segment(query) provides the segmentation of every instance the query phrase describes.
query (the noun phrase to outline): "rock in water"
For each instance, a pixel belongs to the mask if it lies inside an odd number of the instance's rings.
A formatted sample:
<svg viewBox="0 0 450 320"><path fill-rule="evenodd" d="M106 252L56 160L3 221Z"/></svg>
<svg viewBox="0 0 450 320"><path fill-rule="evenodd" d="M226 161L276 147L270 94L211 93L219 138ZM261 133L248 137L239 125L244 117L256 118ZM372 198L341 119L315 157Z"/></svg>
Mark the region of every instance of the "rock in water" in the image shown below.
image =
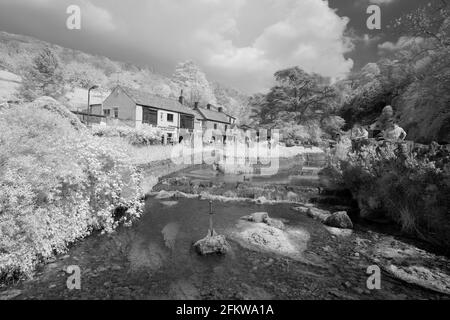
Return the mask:
<svg viewBox="0 0 450 320"><path fill-rule="evenodd" d="M264 223L269 217L267 212L258 212L241 218L244 220L246 220L252 222L260 223Z"/></svg>
<svg viewBox="0 0 450 320"><path fill-rule="evenodd" d="M225 236L221 235L216 235L212 236L208 235L208 236L200 240L194 244L196 251L201 255L219 254L220 255L225 254L231 250L231 246L229 244L226 240Z"/></svg>
<svg viewBox="0 0 450 320"><path fill-rule="evenodd" d="M166 199L173 198L174 194L175 193L168 192L164 190L160 191L155 197L155 199L162 200Z"/></svg>
<svg viewBox="0 0 450 320"><path fill-rule="evenodd" d="M342 211L334 213L330 216L326 217L325 224L331 227L339 228L344 229L353 229L353 224L347 213L348 212Z"/></svg>
<svg viewBox="0 0 450 320"><path fill-rule="evenodd" d="M296 207L292 208L292 210L305 214L307 214L309 210L309 207L303 206L298 206L300 207Z"/></svg>
<svg viewBox="0 0 450 320"><path fill-rule="evenodd" d="M310 207L307 214L309 216L322 222L325 222L327 219L331 214L329 211L319 209L314 207Z"/></svg>
<svg viewBox="0 0 450 320"><path fill-rule="evenodd" d="M258 212L247 216L242 217L241 219L244 220L251 222L258 223L264 223L269 226L282 230L284 230L285 226L283 222L279 220L270 218L267 212Z"/></svg>

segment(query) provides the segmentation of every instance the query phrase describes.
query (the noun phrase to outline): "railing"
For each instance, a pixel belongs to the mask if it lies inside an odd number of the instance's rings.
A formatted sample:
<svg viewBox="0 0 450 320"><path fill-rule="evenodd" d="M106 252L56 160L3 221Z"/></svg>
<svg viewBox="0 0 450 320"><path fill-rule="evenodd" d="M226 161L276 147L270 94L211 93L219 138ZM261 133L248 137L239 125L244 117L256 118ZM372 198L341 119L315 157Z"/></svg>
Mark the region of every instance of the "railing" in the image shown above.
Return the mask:
<svg viewBox="0 0 450 320"><path fill-rule="evenodd" d="M73 114L77 115L81 122L87 125L98 124L99 124L106 121L106 116L100 115L91 114L84 112L76 111L72 111Z"/></svg>

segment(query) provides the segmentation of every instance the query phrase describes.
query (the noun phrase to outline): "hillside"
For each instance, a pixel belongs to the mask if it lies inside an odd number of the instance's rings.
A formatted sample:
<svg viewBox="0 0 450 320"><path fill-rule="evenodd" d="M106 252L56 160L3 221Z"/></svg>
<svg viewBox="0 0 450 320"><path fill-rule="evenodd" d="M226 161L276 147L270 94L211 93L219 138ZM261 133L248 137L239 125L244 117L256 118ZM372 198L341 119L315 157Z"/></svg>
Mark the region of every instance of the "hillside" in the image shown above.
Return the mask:
<svg viewBox="0 0 450 320"><path fill-rule="evenodd" d="M178 98L182 88L187 96L187 101L198 100L204 103L212 103L222 106L230 114L240 118L245 116L248 97L237 90L209 81L206 74L191 61L182 62L177 65L172 76L166 76L158 73L144 66L138 66L130 63L115 61L103 56L98 56L67 48L26 36L0 32L0 101L22 98L19 90L21 77L23 78L36 55L45 48L49 48L57 58L61 69L64 86L64 95L56 98L73 109L82 109L86 107L87 88L93 85L98 85L99 89L92 93L93 102L102 101L114 86L119 84L166 97Z"/></svg>

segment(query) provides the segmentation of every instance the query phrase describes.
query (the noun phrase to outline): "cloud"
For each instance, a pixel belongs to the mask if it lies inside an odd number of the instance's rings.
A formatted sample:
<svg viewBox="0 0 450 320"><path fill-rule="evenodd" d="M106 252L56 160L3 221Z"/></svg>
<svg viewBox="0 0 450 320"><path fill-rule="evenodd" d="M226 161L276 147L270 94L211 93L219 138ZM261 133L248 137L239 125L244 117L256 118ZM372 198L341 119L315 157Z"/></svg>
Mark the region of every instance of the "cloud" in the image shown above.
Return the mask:
<svg viewBox="0 0 450 320"><path fill-rule="evenodd" d="M94 52L101 52L106 55L118 59L151 65L156 70L167 73L172 72L177 62L191 59L205 71L210 79L220 81L248 92L260 91L270 87L275 72L283 68L298 66L309 72L314 72L333 78L343 77L353 68L353 61L344 55L354 49L348 37L344 36L348 22L347 18L339 17L334 10L329 8L327 1L315 0L131 0L124 1L92 0L37 0L38 5L25 0L2 0L13 4L20 2L30 10L34 7L43 8L52 15L54 20L66 18L65 11L67 6L71 4L80 5L82 13L82 33L73 33L75 41L71 46L82 48L89 44ZM57 44L61 39L54 39Z"/></svg>
<svg viewBox="0 0 450 320"><path fill-rule="evenodd" d="M378 47L380 54L384 53L385 52L395 52L406 48L409 47L422 44L424 41L424 39L419 37L420 38L415 38L403 36L404 37L400 37L396 43L390 42L389 41L378 45Z"/></svg>
<svg viewBox="0 0 450 320"><path fill-rule="evenodd" d="M44 9L49 13L50 13L56 18L67 18L66 8L72 5L76 5L80 7L81 13L81 25L82 29L86 28L86 31L94 33L100 33L113 31L117 29L114 18L109 10L105 8L93 3L93 0L35 0L31 1L27 0L3 0L4 4L25 6L37 9Z"/></svg>
<svg viewBox="0 0 450 320"><path fill-rule="evenodd" d="M95 5L87 0L81 0L80 6L81 10L82 20L82 27L87 26L91 30L95 32L110 32L116 30L116 26L113 19L112 15L109 11L104 8ZM45 0L43 1L49 1Z"/></svg>
<svg viewBox="0 0 450 320"><path fill-rule="evenodd" d="M188 58L192 59L220 79L250 91L262 90L269 87L276 71L286 67L299 66L309 72L314 72L333 78L343 77L353 68L353 61L343 56L352 49L350 41L343 36L349 19L339 17L333 10L329 8L327 2L314 0L287 0L283 1L267 0L252 0L202 1L187 0L182 3L175 1L154 1L149 2L149 24L145 37L151 44L153 51L163 51L179 60ZM258 10L262 8L271 13L271 17L262 18L257 21L248 16L244 10ZM242 38L251 33L253 37L244 44ZM157 45L155 30L159 30L161 34ZM173 23L179 27L173 29ZM168 47L172 52L166 52ZM256 25L260 27L251 29Z"/></svg>

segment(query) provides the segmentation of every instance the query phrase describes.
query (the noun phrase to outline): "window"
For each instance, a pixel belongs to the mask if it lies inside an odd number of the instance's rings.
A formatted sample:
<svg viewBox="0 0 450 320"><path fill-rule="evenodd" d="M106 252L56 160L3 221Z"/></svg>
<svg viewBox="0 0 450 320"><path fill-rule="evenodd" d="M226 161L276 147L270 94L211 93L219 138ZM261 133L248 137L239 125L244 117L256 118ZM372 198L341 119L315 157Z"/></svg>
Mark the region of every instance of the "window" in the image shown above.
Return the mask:
<svg viewBox="0 0 450 320"><path fill-rule="evenodd" d="M144 107L143 110L143 118L142 122L145 124L157 126L157 111L149 108Z"/></svg>
<svg viewBox="0 0 450 320"><path fill-rule="evenodd" d="M214 124L214 130L217 130L217 126L218 128L217 124Z"/></svg>
<svg viewBox="0 0 450 320"><path fill-rule="evenodd" d="M174 120L174 115L172 114L167 114L167 121L169 122L173 122Z"/></svg>
<svg viewBox="0 0 450 320"><path fill-rule="evenodd" d="M119 117L119 108L114 108L114 118L118 119Z"/></svg>
<svg viewBox="0 0 450 320"><path fill-rule="evenodd" d="M229 130L228 129L228 125L225 125L225 131Z"/></svg>
<svg viewBox="0 0 450 320"><path fill-rule="evenodd" d="M191 116L184 115L180 115L180 128L185 129L194 129L194 118Z"/></svg>
<svg viewBox="0 0 450 320"><path fill-rule="evenodd" d="M105 109L103 110L104 116L109 117L110 117L111 113L111 110L109 109Z"/></svg>

